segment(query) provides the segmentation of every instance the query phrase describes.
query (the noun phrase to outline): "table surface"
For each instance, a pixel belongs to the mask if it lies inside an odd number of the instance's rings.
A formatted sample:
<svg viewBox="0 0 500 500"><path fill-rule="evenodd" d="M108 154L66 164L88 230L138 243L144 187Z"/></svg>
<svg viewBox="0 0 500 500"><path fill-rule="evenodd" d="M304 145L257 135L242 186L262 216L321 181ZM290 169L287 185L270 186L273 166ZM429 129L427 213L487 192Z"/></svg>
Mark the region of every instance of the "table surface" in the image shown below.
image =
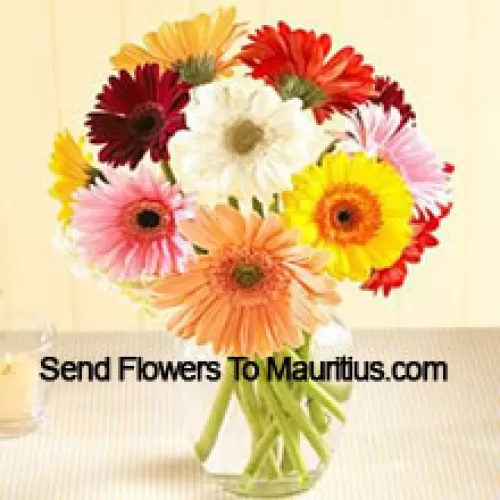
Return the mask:
<svg viewBox="0 0 500 500"><path fill-rule="evenodd" d="M362 331L355 333L358 359L392 361L437 359L449 362L449 382L357 383L347 425L328 472L314 490L300 497L304 499L403 500L407 499L458 500L495 500L500 487L500 329L444 329L438 330ZM98 500L133 499L162 500L230 499L234 498L206 480L193 458L183 428L181 412L176 409L175 383L114 383L54 383L48 420L37 433L23 438L0 442L0 500ZM168 359L172 352L172 342L166 335L152 334L97 334L60 336L57 353L61 359L98 359L104 356L142 355L150 359Z"/></svg>

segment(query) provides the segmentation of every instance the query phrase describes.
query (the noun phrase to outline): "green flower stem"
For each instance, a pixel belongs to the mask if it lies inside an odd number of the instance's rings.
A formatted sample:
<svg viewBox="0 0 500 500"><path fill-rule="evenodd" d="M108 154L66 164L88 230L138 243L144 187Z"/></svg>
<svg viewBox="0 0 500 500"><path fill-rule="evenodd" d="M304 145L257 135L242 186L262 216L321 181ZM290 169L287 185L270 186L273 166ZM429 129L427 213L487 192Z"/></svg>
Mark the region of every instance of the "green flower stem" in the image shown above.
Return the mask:
<svg viewBox="0 0 500 500"><path fill-rule="evenodd" d="M164 161L163 160L160 164L163 172L166 178L169 182L171 185L176 184L176 178L174 173L171 167L168 162Z"/></svg>
<svg viewBox="0 0 500 500"><path fill-rule="evenodd" d="M294 468L291 458L288 444L284 443L283 449L282 468L283 473L293 472ZM305 340L302 346L296 350L298 356L305 361L309 360L310 354L310 334L304 333ZM300 382L290 382L289 385L297 401L301 404L303 394L303 390ZM297 443L300 444L300 435L298 430L294 425L293 430ZM284 360L282 355L275 355L278 365L282 365Z"/></svg>
<svg viewBox="0 0 500 500"><path fill-rule="evenodd" d="M252 207L254 211L258 213L260 217L264 218L264 208L262 202L255 197L252 197Z"/></svg>
<svg viewBox="0 0 500 500"><path fill-rule="evenodd" d="M254 453L258 443L263 434L264 426L262 426L259 416L259 409L257 403L257 399L254 393L252 383L245 380L242 380L237 383L237 391L240 404L249 425L252 431L253 442L252 447L252 452ZM272 448L267 454L266 460L262 468L268 478L276 478L281 476L281 472L277 462L275 452L274 454Z"/></svg>
<svg viewBox="0 0 500 500"><path fill-rule="evenodd" d="M312 422L317 430L321 434L325 434L328 429L328 419L322 407L317 400L308 397L307 403L309 414Z"/></svg>
<svg viewBox="0 0 500 500"><path fill-rule="evenodd" d="M304 343L296 352L297 355L302 361L309 362L311 355L311 335L304 332L304 336L305 340ZM296 382L296 388L295 390L297 399L301 400L304 393L304 389L303 386L302 381ZM284 357L285 356L281 355L281 362L284 363Z"/></svg>
<svg viewBox="0 0 500 500"><path fill-rule="evenodd" d="M292 462L289 446L287 442L283 442L283 456L281 465L283 473L293 472L294 468L293 461ZM299 383L296 382L289 385L291 391L300 405L302 398L302 391ZM294 442L296 442L298 447L300 443L300 433L296 426L293 426L291 430L292 430L294 437Z"/></svg>
<svg viewBox="0 0 500 500"><path fill-rule="evenodd" d="M229 205L237 210L241 209L240 208L239 201L236 197L232 196L228 197L228 205Z"/></svg>
<svg viewBox="0 0 500 500"><path fill-rule="evenodd" d="M283 451L283 456L281 466L283 474L289 473L294 471L294 466L291 452L290 448L294 446L298 447L300 443L300 437L298 433L293 428L293 441L291 446L286 442L284 442Z"/></svg>
<svg viewBox="0 0 500 500"><path fill-rule="evenodd" d="M279 472L278 477L281 477L282 475L279 458L278 458L280 451L278 438L277 440L276 438L272 444L271 449L268 455L273 458L269 459L275 464L277 469ZM268 469L266 472L267 477L273 477L274 473L273 469ZM273 425L274 420L272 416L270 416L269 421L266 427Z"/></svg>
<svg viewBox="0 0 500 500"><path fill-rule="evenodd" d="M257 443L259 439L261 434L261 430L260 423L258 420L257 414L255 413L249 404L248 399L245 394L245 390L241 381L236 384L236 394L240 405L246 420L250 428L252 434L253 440L253 446Z"/></svg>
<svg viewBox="0 0 500 500"><path fill-rule="evenodd" d="M244 379L240 380L237 385L241 385L242 391L249 406L253 411L258 425L261 433L264 431L265 426L265 422L262 413L261 415L262 409L258 400L256 392L256 388L254 383Z"/></svg>
<svg viewBox="0 0 500 500"><path fill-rule="evenodd" d="M287 413L297 426L300 431L304 434L315 451L323 462L327 462L330 454L322 439L321 435L311 421L302 410L300 404L295 398L292 392L281 382L273 380L271 384L278 399L282 407L286 408Z"/></svg>
<svg viewBox="0 0 500 500"><path fill-rule="evenodd" d="M288 443L284 441L283 448L283 456L281 465L283 473L288 473L293 472L294 468L293 462L291 458L290 447ZM303 393L300 382L289 382L287 385L293 393L294 398L301 404L302 397ZM300 434L296 426L292 426L292 431L294 435L294 441L298 447L300 444ZM274 356L279 367L283 364L283 356L279 355ZM298 355L301 357L305 354L301 347L297 351Z"/></svg>
<svg viewBox="0 0 500 500"><path fill-rule="evenodd" d="M273 444L279 435L279 428L275 425L270 425L262 437L255 446L250 459L243 473L243 485L247 488L258 472L262 463L263 457L265 457L272 448Z"/></svg>
<svg viewBox="0 0 500 500"><path fill-rule="evenodd" d="M332 153L334 153L337 147L337 145L339 141L337 140L332 140L321 153L316 162L320 166L322 162L325 155Z"/></svg>
<svg viewBox="0 0 500 500"><path fill-rule="evenodd" d="M352 388L352 383L341 382L335 381L320 381L319 384L328 394L339 402L344 402L349 399Z"/></svg>
<svg viewBox="0 0 500 500"><path fill-rule="evenodd" d="M310 478L298 445L293 432L286 415L282 410L278 401L268 381L262 376L259 380L259 386L262 396L275 419L276 424L280 431L286 444L289 446L289 450L293 464L298 472L302 483L307 483ZM264 374L265 366L262 361L259 361L260 367Z"/></svg>
<svg viewBox="0 0 500 500"><path fill-rule="evenodd" d="M305 361L308 361L310 357L310 335L304 332L304 338L305 340L302 346L296 350L298 356ZM290 459L289 448L285 445L282 463L282 468L284 472L293 472L293 465ZM301 404L304 392L302 387L301 382L291 382L290 385L297 401ZM294 432L298 441L300 437L298 429L294 426ZM283 355L276 356L280 364L284 363Z"/></svg>
<svg viewBox="0 0 500 500"><path fill-rule="evenodd" d="M262 430L265 430L269 425L273 425L274 421L273 416L269 410L263 397L259 386L255 383L255 403L260 421ZM275 439L268 453L276 462L279 451L279 444L277 439ZM263 467L260 469L266 472L265 467Z"/></svg>
<svg viewBox="0 0 500 500"><path fill-rule="evenodd" d="M314 398L328 410L333 415L343 423L345 422L346 416L344 408L335 400L330 396L328 392L313 380L302 381L302 386L310 398ZM300 360L299 356L290 348L285 348L284 355L289 357L295 362Z"/></svg>
<svg viewBox="0 0 500 500"><path fill-rule="evenodd" d="M307 398L307 403L308 409L311 419L313 423L321 434L325 434L328 429L328 420L320 404L316 400L311 398ZM302 347L296 353L306 362L310 361L311 357L311 334L304 333L306 340ZM302 386L301 382L298 386Z"/></svg>
<svg viewBox="0 0 500 500"><path fill-rule="evenodd" d="M234 390L235 382L234 375L231 363L226 362L222 379L219 385L217 393L208 419L201 436L195 446L195 451L200 461L204 462L210 455L216 442Z"/></svg>
<svg viewBox="0 0 500 500"><path fill-rule="evenodd" d="M294 467L290 452L290 447L288 443L284 441L283 446L283 454L282 461L281 465L283 473L290 473L294 471ZM299 383L295 382L291 382L287 384L294 396L300 404L302 397L302 391ZM296 426L292 426L292 430L297 447L300 445L300 434Z"/></svg>
<svg viewBox="0 0 500 500"><path fill-rule="evenodd" d="M280 212L280 206L279 195L276 193L274 193L273 196L273 200L269 208L270 211L274 213L279 214Z"/></svg>
<svg viewBox="0 0 500 500"><path fill-rule="evenodd" d="M301 358L302 360L306 362L310 360L311 352L311 335L305 332L303 332L304 338L304 342L301 347L298 348L296 352L297 356Z"/></svg>

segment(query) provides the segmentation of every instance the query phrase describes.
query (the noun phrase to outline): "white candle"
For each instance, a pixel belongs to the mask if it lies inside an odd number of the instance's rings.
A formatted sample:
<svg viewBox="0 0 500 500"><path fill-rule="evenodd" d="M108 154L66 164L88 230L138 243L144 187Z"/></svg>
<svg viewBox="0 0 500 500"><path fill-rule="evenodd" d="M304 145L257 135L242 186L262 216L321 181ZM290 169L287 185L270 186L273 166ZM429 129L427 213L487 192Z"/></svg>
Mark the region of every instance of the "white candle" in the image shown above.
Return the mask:
<svg viewBox="0 0 500 500"><path fill-rule="evenodd" d="M9 422L25 419L31 417L36 408L39 383L38 374L34 360L27 356L22 354L14 356L7 352L6 356L0 357L0 422Z"/></svg>

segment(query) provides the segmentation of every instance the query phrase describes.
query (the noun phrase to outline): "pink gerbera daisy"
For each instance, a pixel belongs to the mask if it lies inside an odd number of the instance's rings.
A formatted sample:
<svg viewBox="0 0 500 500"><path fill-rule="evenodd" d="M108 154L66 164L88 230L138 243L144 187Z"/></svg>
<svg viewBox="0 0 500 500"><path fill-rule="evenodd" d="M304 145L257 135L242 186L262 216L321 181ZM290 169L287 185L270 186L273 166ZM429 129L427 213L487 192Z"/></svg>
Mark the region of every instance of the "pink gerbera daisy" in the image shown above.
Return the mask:
<svg viewBox="0 0 500 500"><path fill-rule="evenodd" d="M400 111L394 107L385 110L383 105L369 103L361 106L352 113L347 128L347 133L340 136L340 148L349 152L365 151L369 155L378 157L394 166L399 172L407 183L415 201L416 207L422 210L428 210L435 215L439 215L440 207L448 203L447 176L443 169L443 163L439 161L434 151L426 144L414 122L410 120L401 126L402 121Z"/></svg>
<svg viewBox="0 0 500 500"><path fill-rule="evenodd" d="M109 273L110 279L125 280L135 280L143 278L165 277L172 272L184 271L186 262L193 254L192 246L178 232L178 226L181 221L194 218L194 202L188 197L183 196L178 185L172 186L149 168L143 165L133 173L122 170L114 170L110 167L103 167L104 180L99 179L88 189L77 190L73 222L76 244L87 261L102 271Z"/></svg>

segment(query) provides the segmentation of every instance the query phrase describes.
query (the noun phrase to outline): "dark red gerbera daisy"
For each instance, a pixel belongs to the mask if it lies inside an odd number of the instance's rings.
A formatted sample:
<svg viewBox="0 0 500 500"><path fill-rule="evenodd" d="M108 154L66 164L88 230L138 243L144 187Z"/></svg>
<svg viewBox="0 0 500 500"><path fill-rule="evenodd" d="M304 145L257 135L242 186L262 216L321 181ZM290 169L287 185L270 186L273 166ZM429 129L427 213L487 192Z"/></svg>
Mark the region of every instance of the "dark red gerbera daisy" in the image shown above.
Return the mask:
<svg viewBox="0 0 500 500"><path fill-rule="evenodd" d="M411 244L405 249L397 262L388 268L373 271L369 280L364 283L361 288L377 293L380 289L387 298L392 289L398 288L402 286L407 276L407 264L420 262L425 249L437 246L439 242L433 233L437 230L441 222L450 212L451 208L451 204L442 208L440 213L437 217L429 212L425 213L421 211L415 216L411 222L414 232L413 238Z"/></svg>
<svg viewBox="0 0 500 500"><path fill-rule="evenodd" d="M101 92L97 97L96 110L103 110L89 113L86 124L89 128L89 139L94 144L105 144L99 153L99 160L115 166L128 164L134 169L148 150L153 161L168 160L168 142L172 135L180 129L185 128L185 117L183 111L189 99L190 85L180 80L178 73L170 71L160 72L160 67L154 63L136 67L134 75L122 70L117 76L111 76Z"/></svg>
<svg viewBox="0 0 500 500"><path fill-rule="evenodd" d="M249 37L251 42L243 47L240 58L243 63L250 67L252 76L263 80L276 88L284 99L298 97L302 99L305 108L312 108L318 123L322 123L326 119L335 111L344 112L352 109L376 94L374 89L373 68L363 63L363 56L356 53L352 47L345 47L331 57L331 37L326 34L317 35L314 31L306 31L302 29L292 30L287 24L280 22L277 27L265 26Z"/></svg>
<svg viewBox="0 0 500 500"><path fill-rule="evenodd" d="M382 104L385 110L394 107L399 110L401 117L401 123L400 127L402 127L410 120L415 118L415 114L410 104L405 101L405 95L404 91L396 81L392 81L389 77L377 77L375 80L375 89L378 94L370 99L373 103Z"/></svg>

